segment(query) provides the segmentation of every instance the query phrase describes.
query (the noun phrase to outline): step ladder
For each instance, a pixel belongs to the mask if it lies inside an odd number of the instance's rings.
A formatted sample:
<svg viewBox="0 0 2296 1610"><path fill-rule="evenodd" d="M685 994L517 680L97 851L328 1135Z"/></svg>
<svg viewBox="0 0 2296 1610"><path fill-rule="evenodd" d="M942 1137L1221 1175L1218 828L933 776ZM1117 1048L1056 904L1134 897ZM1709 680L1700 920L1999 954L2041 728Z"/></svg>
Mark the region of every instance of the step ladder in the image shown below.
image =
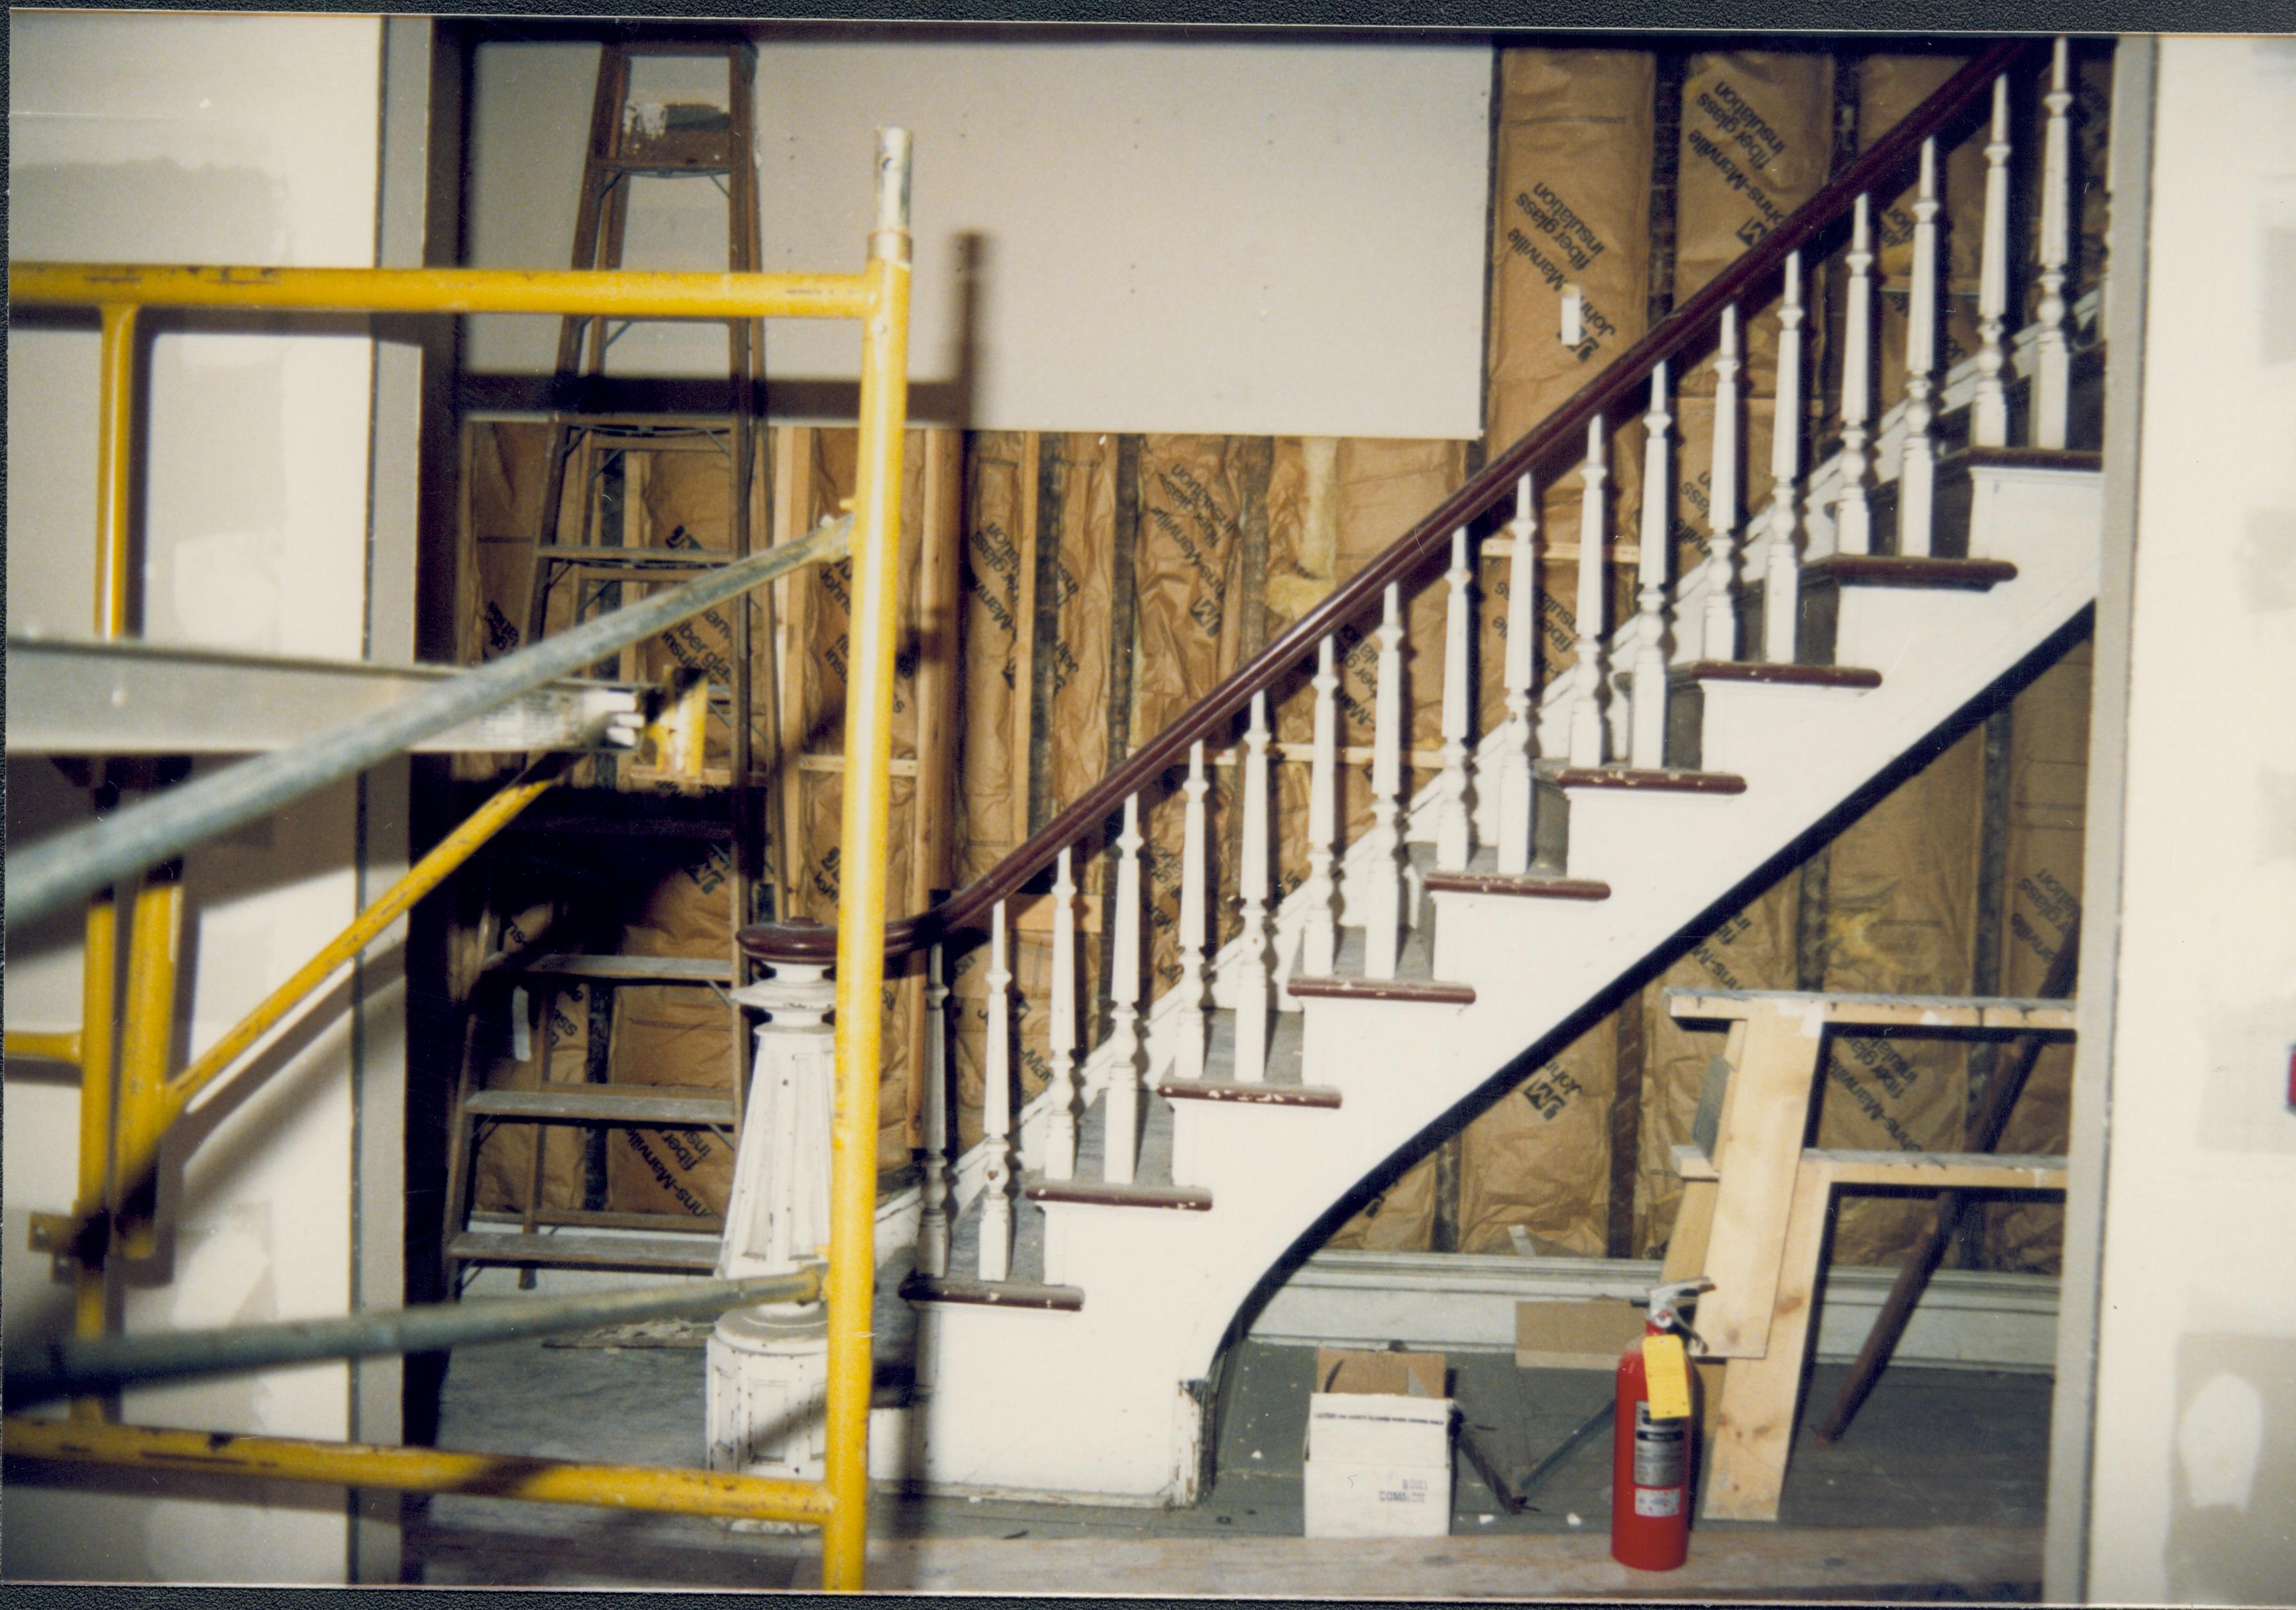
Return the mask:
<svg viewBox="0 0 2296 1610"><path fill-rule="evenodd" d="M1969 1152L1843 1150L1804 1146L1832 1034L1859 1031L1913 1036L2070 1035L2075 1014L2070 1000L1880 995L1811 991L1669 989L1668 1008L1677 1022L1726 1025L1726 1045L1710 1075L1690 1143L1674 1148L1672 1162L1685 1188L1660 1279L1705 1279L1711 1286L1696 1304L1696 1361L1705 1389L1709 1454L1702 1516L1710 1520L1775 1522L1799 1412L1823 1280L1827 1223L1836 1189L1889 1189L1928 1194L2062 1193L2067 1177L2063 1156Z"/></svg>
<svg viewBox="0 0 2296 1610"><path fill-rule="evenodd" d="M444 1266L450 1288L475 1264L515 1264L528 1287L540 1265L707 1273L714 1264L723 1222L714 1217L542 1206L543 1170L550 1126L714 1130L734 1148L749 1074L750 1017L729 996L749 976L736 945L722 960L559 953L531 958L488 953L470 1004L473 1029L488 1001L522 988L538 1013L536 1088L488 1090L467 1030L450 1130ZM543 492L532 541L523 641L537 642L551 626L554 596L570 590L564 625L752 552L751 497L758 450L763 329L757 320L728 323L728 403L724 414L648 414L603 409L605 352L630 322L571 315L562 321ZM570 257L575 271L620 268L632 184L641 177L713 183L727 198L727 272L758 272L758 214L753 151L755 46L737 36L611 38L602 47ZM678 985L714 988L727 998L732 1045L723 1091L550 1081L553 999L577 982L594 987ZM727 550L628 544L608 486L635 462L674 453L722 453L728 464ZM726 789L732 933L756 920L762 821L751 800L751 614L746 604L729 609L729 686L708 688L708 710L726 723L728 764L702 777ZM665 106L659 118L641 118L632 98L633 66L640 57L724 59L726 107ZM477 1155L488 1132L507 1123L535 1127L523 1205L515 1213L473 1210ZM644 789L664 780L641 764L602 759L600 783ZM779 752L779 676L769 676L766 714L774 750ZM560 529L569 476L579 486L578 529ZM761 596L769 661L775 633L772 591ZM635 645L608 674L642 676ZM774 915L787 911L786 868L772 901Z"/></svg>

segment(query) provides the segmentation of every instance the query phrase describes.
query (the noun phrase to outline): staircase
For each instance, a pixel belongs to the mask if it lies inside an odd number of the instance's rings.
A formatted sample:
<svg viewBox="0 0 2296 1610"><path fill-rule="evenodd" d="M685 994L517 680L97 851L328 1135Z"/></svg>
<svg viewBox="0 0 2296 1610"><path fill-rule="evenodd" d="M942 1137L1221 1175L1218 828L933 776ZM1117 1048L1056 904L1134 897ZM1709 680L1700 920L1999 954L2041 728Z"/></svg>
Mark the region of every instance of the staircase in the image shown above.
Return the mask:
<svg viewBox="0 0 2296 1610"><path fill-rule="evenodd" d="M2084 311L2064 300L2065 135L2062 48L2012 44L1988 52L1556 413L979 883L888 936L890 949L946 948L990 933L987 1137L964 1158L947 1157L946 1090L931 1089L917 1271L902 1290L918 1314L917 1377L904 1435L872 1463L924 1485L1141 1504L1191 1502L1204 1463L1214 1359L1257 1289L1330 1229L1364 1182L1463 1103L1550 1055L1621 978L1726 910L1788 850L1878 778L1933 752L1924 742L2029 659L2054 651L2095 596L2102 503L2096 457L2066 445L2082 435L2076 357ZM1869 191L1887 194L1919 164L1913 306L1936 305L1935 143L1992 112L1987 236L2006 241L2006 76L2037 68L2046 77L2039 318L2011 337L2005 249L1988 252L1981 350L1939 377L1931 320L1910 319L1905 399L1871 419ZM1665 500L1646 498L1637 610L1604 638L1606 423L1638 413L1647 429L1645 486L1671 485L1666 377L1711 362L1718 392L1710 558L1683 577L1668 576ZM1805 474L1799 431L1778 430L1769 506L1738 522L1738 307L1765 306L1782 283L1778 420L1800 420L1804 257L1839 245L1849 274L1841 442ZM1007 899L1055 861L1052 1083L1014 1121L1010 1041L1002 1029ZM1402 600L1447 552L1442 773L1414 800L1400 795ZM1578 662L1534 694L1531 608L1538 487L1561 476L1585 487ZM1186 763L1181 985L1140 1009L1140 817ZM1378 621L1373 826L1344 847L1337 843L1334 633ZM1113 846L1113 1033L1078 1063L1071 853L1121 817ZM1316 712L1306 867L1291 896L1271 903L1268 701L1312 677ZM1243 820L1240 938L1210 954L1203 767L1250 713L1237 753ZM1466 555L1487 535L1512 552L1505 723L1478 737L1468 729L1476 609ZM820 960L827 930L748 929L742 943L768 963Z"/></svg>

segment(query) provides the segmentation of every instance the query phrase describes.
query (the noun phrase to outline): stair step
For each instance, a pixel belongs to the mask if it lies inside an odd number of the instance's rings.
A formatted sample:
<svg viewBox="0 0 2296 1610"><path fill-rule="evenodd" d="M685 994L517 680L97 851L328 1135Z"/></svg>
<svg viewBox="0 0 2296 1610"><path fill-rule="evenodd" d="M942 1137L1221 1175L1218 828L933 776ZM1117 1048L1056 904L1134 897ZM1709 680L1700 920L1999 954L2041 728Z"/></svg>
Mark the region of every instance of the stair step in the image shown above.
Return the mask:
<svg viewBox="0 0 2296 1610"><path fill-rule="evenodd" d="M732 985L733 967L728 958L668 957L555 953L523 960L499 951L486 959L482 969L537 977L557 977L649 984L685 983Z"/></svg>
<svg viewBox="0 0 2296 1610"><path fill-rule="evenodd" d="M1293 1083L1168 1080L1158 1083L1155 1091L1168 1099L1189 1099L1253 1105L1284 1106L1333 1109L1341 1107L1341 1093L1334 1087Z"/></svg>
<svg viewBox="0 0 2296 1610"><path fill-rule="evenodd" d="M1747 788L1744 777L1730 773L1669 769L1640 769L1620 766L1581 767L1566 766L1554 772L1554 780L1563 788L1605 788L1652 792L1676 792L1721 795L1742 795Z"/></svg>
<svg viewBox="0 0 2296 1610"><path fill-rule="evenodd" d="M1673 667L1670 674L1677 682L1726 682L1871 690L1882 685L1881 673L1866 668L1760 662L1698 661Z"/></svg>
<svg viewBox="0 0 2296 1610"><path fill-rule="evenodd" d="M515 1121L586 1123L676 1127L733 1127L737 1118L734 1101L727 1096L698 1094L644 1086L570 1085L524 1090L506 1089L475 1091L463 1104L465 1114Z"/></svg>
<svg viewBox="0 0 2296 1610"><path fill-rule="evenodd" d="M1349 977L1293 977L1286 988L1293 997L1410 1001L1461 1006L1472 1005L1477 998L1473 986L1463 984L1400 978L1379 980Z"/></svg>
<svg viewBox="0 0 2296 1610"><path fill-rule="evenodd" d="M466 1231L453 1238L447 1248L449 1257L467 1263L705 1273L714 1271L719 1248L718 1237L673 1233L646 1236L614 1237L536 1233L497 1233Z"/></svg>
<svg viewBox="0 0 2296 1610"><path fill-rule="evenodd" d="M1076 1287L1022 1281L989 1282L950 1277L933 1277L915 1273L901 1285L900 1295L909 1302L962 1304L1045 1311L1078 1312L1083 1307L1085 1297L1083 1290Z"/></svg>
<svg viewBox="0 0 2296 1610"><path fill-rule="evenodd" d="M1532 874L1512 875L1476 872L1433 872L1427 875L1423 885L1429 891L1585 901L1608 900L1613 893L1610 885L1600 880Z"/></svg>
<svg viewBox="0 0 2296 1610"><path fill-rule="evenodd" d="M1838 553L1808 562L1801 571L1805 583L1833 582L1840 584L1915 588L1954 588L1980 591L2016 579L2016 566L1998 560Z"/></svg>
<svg viewBox="0 0 2296 1610"><path fill-rule="evenodd" d="M1037 1202L1152 1208L1192 1212L1208 1212L1213 1205L1211 1194L1202 1189L1145 1184L1118 1184L1098 1180L1074 1179L1059 1181L1042 1181L1028 1185L1022 1193L1027 1199Z"/></svg>

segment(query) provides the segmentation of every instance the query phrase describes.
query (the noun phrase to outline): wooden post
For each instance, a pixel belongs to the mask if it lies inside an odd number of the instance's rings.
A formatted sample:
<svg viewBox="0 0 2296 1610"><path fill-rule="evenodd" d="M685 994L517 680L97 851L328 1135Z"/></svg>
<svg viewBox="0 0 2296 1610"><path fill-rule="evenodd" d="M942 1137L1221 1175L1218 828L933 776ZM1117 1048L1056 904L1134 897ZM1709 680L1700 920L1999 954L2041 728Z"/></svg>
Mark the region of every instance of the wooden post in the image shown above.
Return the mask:
<svg viewBox="0 0 2296 1610"><path fill-rule="evenodd" d="M2067 86L2067 40L2060 35L2054 44L2048 90L2042 98L2047 115L2045 127L2039 257L2040 260L2032 445L2044 449L2062 449L2066 443L2069 401L2069 347L2063 325L2068 307L2063 294L2067 262L2070 171L2068 110L2072 99Z"/></svg>
<svg viewBox="0 0 2296 1610"><path fill-rule="evenodd" d="M1502 875L1521 875L1528 871L1533 838L1535 803L1532 764L1534 729L1531 713L1531 688L1535 667L1538 578L1535 551L1537 509L1534 477L1527 472L1517 482L1515 510L1508 528L1510 540L1506 631L1503 671L1506 715L1499 762L1496 869Z"/></svg>
<svg viewBox="0 0 2296 1610"><path fill-rule="evenodd" d="M1369 836L1373 864L1361 882L1366 931L1365 977L1374 979L1393 978L1398 960L1401 914L1401 840L1398 821L1401 775L1400 746L1406 715L1402 707L1400 651L1405 634L1401 618L1398 585L1390 582L1385 589L1382 623L1378 630L1373 772L1374 822ZM1349 879L1350 900L1357 893L1357 879Z"/></svg>
<svg viewBox="0 0 2296 1610"><path fill-rule="evenodd" d="M1990 137L1983 151L1988 164L1984 202L1979 306L1978 380L1972 411L1972 445L1998 446L2006 445L2007 423L2003 336L2007 298L2008 159L2011 151L2008 136L2007 82L2005 76L1995 80Z"/></svg>
<svg viewBox="0 0 2296 1610"><path fill-rule="evenodd" d="M960 676L958 612L962 554L961 511L961 433L937 429L922 433L925 455L917 612L918 643L914 690L918 710L910 883L906 893L909 914L928 910L937 891L951 885L954 864L954 750L958 723L957 690ZM923 1090L928 1083L930 985L913 976L904 980L910 1056L909 1118L912 1146L921 1143Z"/></svg>
<svg viewBox="0 0 2296 1610"><path fill-rule="evenodd" d="M1204 766L1204 746L1200 740L1191 746L1188 776L1184 788L1184 818L1178 943L1181 976L1175 1074L1182 1081L1201 1081L1204 1075L1209 1026L1204 1001L1207 938L1207 844L1205 799L1209 786Z"/></svg>
<svg viewBox="0 0 2296 1610"><path fill-rule="evenodd" d="M1630 756L1633 767L1655 770L1663 767L1668 690L1665 610L1669 574L1669 550L1671 543L1668 487L1669 414L1667 410L1668 364L1661 361L1652 371L1649 407L1644 416L1645 445L1638 570L1638 629L1632 692Z"/></svg>
<svg viewBox="0 0 2296 1610"><path fill-rule="evenodd" d="M1012 1059L1009 992L1013 978L1007 959L1007 918L1005 902L999 901L993 911L989 972L987 976L987 1036L983 1116L985 1151L978 1275L983 1282L999 1282L1009 1278L1013 1228L1011 1157Z"/></svg>
<svg viewBox="0 0 2296 1610"><path fill-rule="evenodd" d="M1570 764L1581 768L1603 764L1604 745L1601 707L1603 672L1602 636L1604 617L1604 563L1606 528L1603 488L1607 478L1603 421L1599 413L1587 423L1587 454L1581 467L1582 503L1577 592L1577 653L1569 751Z"/></svg>
<svg viewBox="0 0 2296 1610"><path fill-rule="evenodd" d="M1338 685L1333 640L1326 634L1318 644L1316 674L1312 682L1315 696L1308 833L1309 871L1305 895L1307 911L1301 944L1300 971L1309 977L1331 977L1336 967L1336 888L1333 877L1337 820L1338 758L1336 742L1336 691Z"/></svg>
<svg viewBox="0 0 2296 1610"><path fill-rule="evenodd" d="M1734 304L1723 310L1717 358L1709 519L1710 540L1709 580L1705 601L1702 657L1710 661L1733 662L1737 657L1736 621L1733 598L1734 542L1737 519L1738 378L1741 369L1737 311Z"/></svg>
<svg viewBox="0 0 2296 1610"><path fill-rule="evenodd" d="M1938 232L1936 219L1940 208L1937 194L1935 140L1923 143L1917 194L1913 211L1915 221L1907 322L1906 422L1899 470L1898 553L1904 557L1926 557L1931 552L1934 519L1934 445L1931 437Z"/></svg>
<svg viewBox="0 0 2296 1610"><path fill-rule="evenodd" d="M1849 272L1842 373L1841 479L1835 504L1836 551L1845 554L1866 554L1871 551L1871 516L1866 484L1869 465L1867 424L1872 388L1870 358L1873 250L1871 247L1869 197L1861 193L1855 200L1852 239L1846 262Z"/></svg>
<svg viewBox="0 0 2296 1610"><path fill-rule="evenodd" d="M1799 478L1802 303L1800 253L1788 255L1781 313L1773 443L1773 500L1767 514L1768 535L1764 600L1764 658L1770 663L1789 664L1795 662L1798 611L1798 558L1795 549L1795 501Z"/></svg>
<svg viewBox="0 0 2296 1610"><path fill-rule="evenodd" d="M804 886L802 785L799 763L812 740L807 720L808 644L814 581L811 571L801 571L771 584L776 594L776 666L782 707L781 731L783 752L775 756L775 793L779 806L777 825L782 838L777 860L791 909L775 913L780 920L797 916L797 891ZM774 431L772 543L780 547L800 540L812 523L811 488L815 432L811 427L784 426Z"/></svg>
<svg viewBox="0 0 2296 1610"><path fill-rule="evenodd" d="M1474 643L1467 529L1463 526L1454 533L1450 567L1446 575L1447 590L1441 714L1442 765L1439 777L1436 835L1436 866L1443 870L1464 871L1472 853L1472 821L1468 805L1472 763L1469 741L1469 687Z"/></svg>
<svg viewBox="0 0 2296 1610"><path fill-rule="evenodd" d="M1253 695L1243 764L1242 841L1239 878L1242 903L1241 952L1236 977L1235 1037L1232 1078L1242 1083L1260 1083L1265 1079L1269 1009L1267 920L1269 888L1268 731L1265 692Z"/></svg>

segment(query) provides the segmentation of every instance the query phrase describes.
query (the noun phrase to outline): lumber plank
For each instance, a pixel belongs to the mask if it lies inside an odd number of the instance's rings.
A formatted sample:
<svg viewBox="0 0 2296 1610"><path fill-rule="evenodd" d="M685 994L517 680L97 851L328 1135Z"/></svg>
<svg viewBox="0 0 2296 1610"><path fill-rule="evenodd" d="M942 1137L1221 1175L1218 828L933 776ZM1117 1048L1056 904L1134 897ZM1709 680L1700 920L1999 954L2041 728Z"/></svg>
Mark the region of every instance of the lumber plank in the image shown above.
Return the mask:
<svg viewBox="0 0 2296 1610"><path fill-rule="evenodd" d="M1759 1357L1734 1359L1726 1370L1712 1437L1702 1516L1707 1520L1775 1521L1793 1433L1823 1241L1833 1179L1824 1163L1805 1163L1797 1168L1784 1238L1777 1257L1778 1276L1765 1353Z"/></svg>
<svg viewBox="0 0 2296 1610"><path fill-rule="evenodd" d="M1902 1187L1931 1190L2062 1190L2066 1185L2066 1159L2055 1155L1879 1150L1865 1151L1808 1148L1801 1154L1805 1163L1820 1162L1830 1167L1838 1184ZM1718 1165L1693 1143L1673 1147L1672 1158L1677 1173L1692 1186L1711 1183L1721 1177Z"/></svg>
<svg viewBox="0 0 2296 1610"><path fill-rule="evenodd" d="M1732 1359L1760 1357L1767 1345L1771 1311L1779 1281L1779 1254L1784 1238L1823 1037L1789 1000L1751 1002L1742 1058L1732 1072L1716 1154L1722 1164L1703 1272L1716 1287L1701 1299L1697 1325L1710 1356Z"/></svg>
<svg viewBox="0 0 2296 1610"><path fill-rule="evenodd" d="M1792 1005L1800 1015L1825 1027L1970 1029L2000 1032L2072 1033L2075 1009L2070 1001L1954 996L1890 995L1790 991L1734 991L1668 989L1669 1009L1678 1021L1744 1019L1763 1005Z"/></svg>

